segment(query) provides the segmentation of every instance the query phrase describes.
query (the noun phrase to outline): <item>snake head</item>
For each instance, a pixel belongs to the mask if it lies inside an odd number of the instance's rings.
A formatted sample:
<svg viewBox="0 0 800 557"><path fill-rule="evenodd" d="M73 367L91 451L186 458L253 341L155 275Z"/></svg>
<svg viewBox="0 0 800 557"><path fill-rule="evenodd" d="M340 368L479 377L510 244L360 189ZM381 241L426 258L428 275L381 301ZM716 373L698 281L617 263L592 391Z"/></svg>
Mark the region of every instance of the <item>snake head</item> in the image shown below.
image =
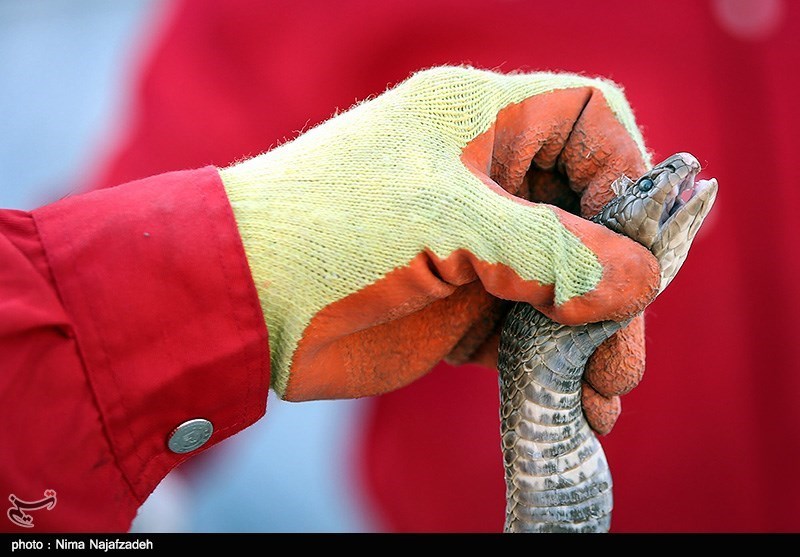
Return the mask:
<svg viewBox="0 0 800 557"><path fill-rule="evenodd" d="M718 187L716 179L695 180L701 168L696 158L689 153L677 153L655 166L636 180L623 176L612 184L612 189L617 195L593 219L647 247L657 259L661 267L660 292L671 282L685 260L692 242L715 200Z"/></svg>

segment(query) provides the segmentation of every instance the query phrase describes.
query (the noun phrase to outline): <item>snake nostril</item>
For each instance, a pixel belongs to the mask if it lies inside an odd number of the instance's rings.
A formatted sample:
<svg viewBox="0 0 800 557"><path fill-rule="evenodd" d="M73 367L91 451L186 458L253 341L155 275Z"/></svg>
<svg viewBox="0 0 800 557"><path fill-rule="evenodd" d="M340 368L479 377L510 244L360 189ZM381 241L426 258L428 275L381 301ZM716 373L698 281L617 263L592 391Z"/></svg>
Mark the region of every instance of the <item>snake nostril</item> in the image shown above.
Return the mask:
<svg viewBox="0 0 800 557"><path fill-rule="evenodd" d="M677 168L672 164L668 164L664 167L666 168L673 172L677 172Z"/></svg>

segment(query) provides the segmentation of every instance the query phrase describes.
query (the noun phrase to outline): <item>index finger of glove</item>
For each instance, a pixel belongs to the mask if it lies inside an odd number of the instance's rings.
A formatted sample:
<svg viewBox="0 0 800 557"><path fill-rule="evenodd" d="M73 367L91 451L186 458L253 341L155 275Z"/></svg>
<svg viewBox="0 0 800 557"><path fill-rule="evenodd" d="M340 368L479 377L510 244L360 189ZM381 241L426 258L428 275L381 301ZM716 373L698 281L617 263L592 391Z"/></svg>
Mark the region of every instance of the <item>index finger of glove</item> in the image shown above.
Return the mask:
<svg viewBox="0 0 800 557"><path fill-rule="evenodd" d="M610 86L601 92L593 94L576 123L560 156L559 164L568 178L570 187L581 194L581 215L587 217L595 214L615 195L611 188L612 182L624 174L633 177L638 177L651 165L631 110L620 89Z"/></svg>
<svg viewBox="0 0 800 557"><path fill-rule="evenodd" d="M560 89L537 95L505 107L498 113L492 147L491 178L512 194L528 197L526 178L529 172L547 171L563 178L564 185L580 196L580 211L583 216L593 215L614 196L610 184L623 174L638 176L648 168L649 158L632 111L620 87L604 80L590 80L590 85Z"/></svg>

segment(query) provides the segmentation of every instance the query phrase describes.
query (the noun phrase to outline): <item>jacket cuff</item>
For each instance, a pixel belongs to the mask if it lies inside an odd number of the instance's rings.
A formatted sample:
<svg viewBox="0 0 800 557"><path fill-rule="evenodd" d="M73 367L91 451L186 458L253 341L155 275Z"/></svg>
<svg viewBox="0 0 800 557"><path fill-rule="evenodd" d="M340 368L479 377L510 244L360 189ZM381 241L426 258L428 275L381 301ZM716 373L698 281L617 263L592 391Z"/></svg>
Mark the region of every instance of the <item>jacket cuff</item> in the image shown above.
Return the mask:
<svg viewBox="0 0 800 557"><path fill-rule="evenodd" d="M269 379L269 358L266 326L235 220L216 168L208 167L197 170L173 172L63 200L32 212L62 302L73 321L77 343L114 457L136 496L143 501L171 468L257 421L265 413Z"/></svg>

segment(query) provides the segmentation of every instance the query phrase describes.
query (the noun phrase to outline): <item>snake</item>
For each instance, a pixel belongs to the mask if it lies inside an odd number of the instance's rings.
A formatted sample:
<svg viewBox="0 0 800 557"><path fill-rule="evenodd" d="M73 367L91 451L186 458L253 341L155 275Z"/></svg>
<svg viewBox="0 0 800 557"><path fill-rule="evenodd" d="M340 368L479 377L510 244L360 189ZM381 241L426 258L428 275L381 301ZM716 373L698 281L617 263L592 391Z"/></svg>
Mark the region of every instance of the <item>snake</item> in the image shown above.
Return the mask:
<svg viewBox="0 0 800 557"><path fill-rule="evenodd" d="M609 532L613 505L612 477L602 446L586 419L581 404L581 386L587 361L599 345L631 321L605 321L575 326L562 325L552 320L526 302L514 302L501 328L498 360L501 433L506 492L506 512L504 532L552 533L582 533ZM590 220L628 237L650 250L660 265L659 294L669 285L685 261L690 247L715 200L718 187L716 179L697 180L701 167L694 155L682 152L668 157L635 180L623 175L611 184L614 197Z"/></svg>

